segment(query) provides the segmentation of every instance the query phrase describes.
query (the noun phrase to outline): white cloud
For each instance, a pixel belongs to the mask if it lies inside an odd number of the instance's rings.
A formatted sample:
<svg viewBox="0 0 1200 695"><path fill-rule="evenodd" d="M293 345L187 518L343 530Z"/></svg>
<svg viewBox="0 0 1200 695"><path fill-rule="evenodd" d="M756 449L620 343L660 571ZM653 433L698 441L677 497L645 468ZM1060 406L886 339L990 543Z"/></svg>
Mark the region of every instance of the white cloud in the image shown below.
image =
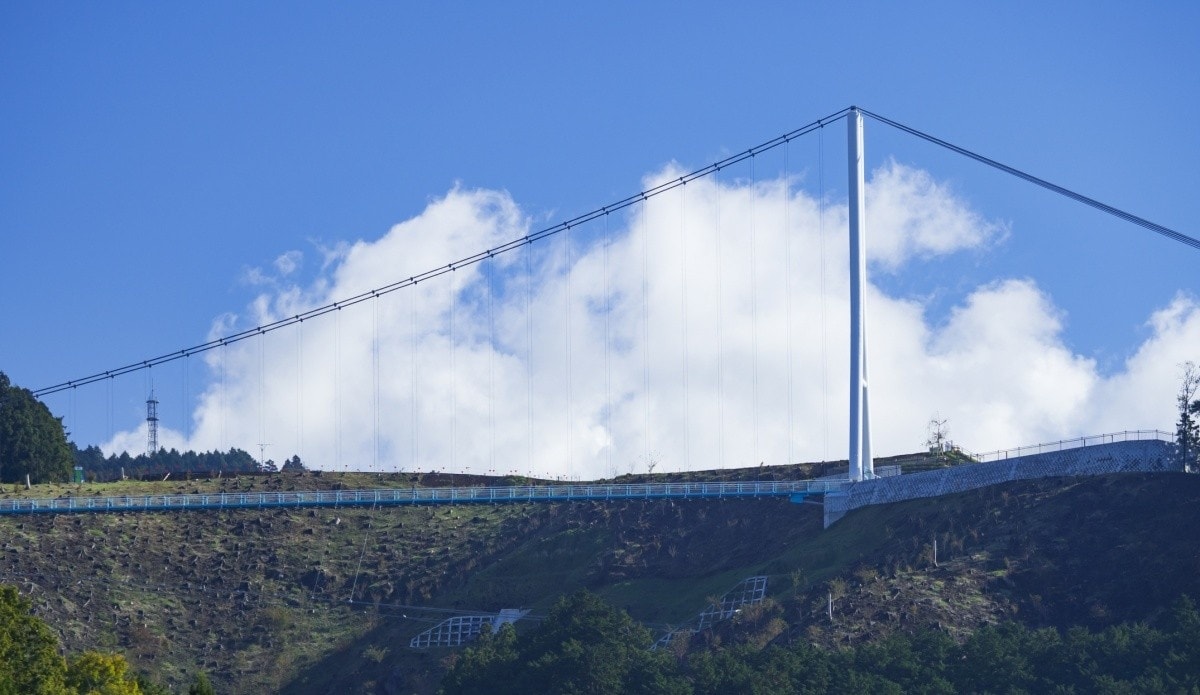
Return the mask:
<svg viewBox="0 0 1200 695"><path fill-rule="evenodd" d="M644 469L654 459L661 470L716 468L846 456L848 294L845 205L826 207L781 179L746 185L707 177L654 198L650 202L545 241L280 331L205 354L213 377L195 409L190 442L168 429L159 434L165 445L203 449L238 447L257 453L260 442L277 461L294 453L321 468L514 471L587 478ZM1064 339L1062 313L1031 279L1001 279L977 287L937 326L918 302L870 289L869 301L872 419L877 455L917 451L934 412L948 418L957 443L977 451L1114 430L1169 426L1177 367L1200 342L1200 305L1183 295L1150 319L1148 339L1117 374L1103 376L1093 361L1072 352ZM285 317L406 278L529 233L531 221L505 192L456 188L380 238L323 250L324 266L309 284L277 284L254 300L243 318L224 316L213 323L213 336ZM1006 235L1006 226L985 219L925 173L890 162L870 180L868 222L873 268L899 273L906 260L986 247ZM144 447L145 430L120 435L106 447ZM678 177L682 171L672 166L646 180L648 186Z"/></svg>
<svg viewBox="0 0 1200 695"><path fill-rule="evenodd" d="M1172 397L1181 382L1183 362L1200 360L1200 305L1195 297L1181 293L1168 305L1154 314L1147 323L1151 335L1126 362L1123 370L1102 381L1096 391L1089 418L1099 428L1107 432L1135 428L1172 428L1177 415Z"/></svg>
<svg viewBox="0 0 1200 695"><path fill-rule="evenodd" d="M271 277L259 267L248 267L243 269L241 281L247 285L254 286L267 285L271 283Z"/></svg>
<svg viewBox="0 0 1200 695"><path fill-rule="evenodd" d="M303 259L303 253L297 250L291 250L280 255L272 263L273 273L258 267L248 267L243 269L241 281L245 284L251 286L264 286L277 287L299 268Z"/></svg>
<svg viewBox="0 0 1200 695"><path fill-rule="evenodd" d="M1002 240L1008 233L1006 225L985 219L955 195L947 184L936 182L929 173L891 161L873 172L867 203L868 246L871 259L883 269L894 272L912 257L926 258L982 246Z"/></svg>
<svg viewBox="0 0 1200 695"><path fill-rule="evenodd" d="M279 276L285 278L293 273L301 266L303 259L303 253L297 250L292 250L278 256L273 264Z"/></svg>

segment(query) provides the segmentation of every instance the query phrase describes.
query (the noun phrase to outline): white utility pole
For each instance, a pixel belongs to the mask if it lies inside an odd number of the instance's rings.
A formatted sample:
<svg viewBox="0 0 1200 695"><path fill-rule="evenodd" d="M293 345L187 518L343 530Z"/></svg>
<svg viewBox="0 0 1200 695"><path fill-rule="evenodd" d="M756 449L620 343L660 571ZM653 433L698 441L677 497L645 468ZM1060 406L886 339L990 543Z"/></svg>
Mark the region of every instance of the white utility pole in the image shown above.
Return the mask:
<svg viewBox="0 0 1200 695"><path fill-rule="evenodd" d="M848 134L850 256L850 305L851 309L850 332L850 382L849 475L851 482L874 478L870 438L866 350L865 296L867 271L865 247L865 166L863 148L863 115L857 108L852 106L847 116Z"/></svg>

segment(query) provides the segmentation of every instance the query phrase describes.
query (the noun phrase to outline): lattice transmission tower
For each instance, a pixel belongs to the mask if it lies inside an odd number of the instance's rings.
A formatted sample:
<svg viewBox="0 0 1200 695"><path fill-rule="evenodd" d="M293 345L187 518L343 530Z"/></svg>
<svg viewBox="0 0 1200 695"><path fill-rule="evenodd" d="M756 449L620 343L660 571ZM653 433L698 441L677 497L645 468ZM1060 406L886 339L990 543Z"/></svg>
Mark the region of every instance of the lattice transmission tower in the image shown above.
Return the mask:
<svg viewBox="0 0 1200 695"><path fill-rule="evenodd" d="M147 422L148 440L147 455L153 456L158 450L158 421L157 410L158 402L155 397L154 392L152 387L147 403Z"/></svg>

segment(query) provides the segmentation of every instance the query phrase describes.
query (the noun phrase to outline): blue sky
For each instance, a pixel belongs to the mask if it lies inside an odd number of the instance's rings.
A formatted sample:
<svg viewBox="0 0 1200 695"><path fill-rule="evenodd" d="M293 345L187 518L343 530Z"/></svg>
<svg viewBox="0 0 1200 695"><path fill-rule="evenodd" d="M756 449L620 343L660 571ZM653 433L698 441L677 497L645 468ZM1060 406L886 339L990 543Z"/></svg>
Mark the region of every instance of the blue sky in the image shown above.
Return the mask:
<svg viewBox="0 0 1200 695"><path fill-rule="evenodd" d="M287 289L253 282L291 250L302 260L283 284L307 289L330 286L347 244L381 239L394 224L416 217L455 187L507 192L534 229L623 198L673 162L693 170L854 103L1195 237L1200 208L1193 162L1200 153L1200 45L1194 39L1200 11L1195 3L981 3L863 4L602 3L559 7L532 3L427 4L207 3L203 5L45 3L0 6L0 321L0 367L19 385L38 388L197 344L229 313L244 327L254 298ZM1013 279L1030 279L1051 300L1062 323L1059 341L1103 376L1116 374L1153 332L1146 322L1179 294L1200 294L1195 252L867 121L868 164L873 170L892 162L926 172L984 218L1008 230L979 247L916 259L873 278L882 292L922 303L930 327L946 326L974 289ZM90 444L136 426L147 382L136 377L118 388L107 413L81 412L100 395L48 401L60 415L72 411L79 440ZM812 195L820 179L830 200L844 194L844 130L839 127L788 148L788 169ZM162 405L181 429L212 374L196 364L181 390L179 374L156 376L156 389L179 395ZM1074 434L1101 419L1067 420L1059 431L1017 428L1011 438ZM778 174L784 165L779 156L761 161L756 178ZM271 438L264 425L235 443ZM1127 426L1170 426L1160 415ZM951 421L970 433L969 410Z"/></svg>

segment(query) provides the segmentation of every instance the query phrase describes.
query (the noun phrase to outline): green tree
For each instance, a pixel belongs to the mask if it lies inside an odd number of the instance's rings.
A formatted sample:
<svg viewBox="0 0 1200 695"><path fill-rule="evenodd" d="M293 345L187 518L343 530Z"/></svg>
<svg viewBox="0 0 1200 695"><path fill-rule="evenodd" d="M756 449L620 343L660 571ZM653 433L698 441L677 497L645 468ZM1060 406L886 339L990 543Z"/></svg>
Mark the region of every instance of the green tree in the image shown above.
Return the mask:
<svg viewBox="0 0 1200 695"><path fill-rule="evenodd" d="M33 482L69 481L73 460L71 449L67 443L61 420L54 417L46 406L35 398L29 390L13 386L5 374L0 371L0 482L22 482L27 474Z"/></svg>
<svg viewBox="0 0 1200 695"><path fill-rule="evenodd" d="M1160 656L1165 652L1160 661L1160 668L1172 689L1181 692L1200 692L1200 612L1190 598L1185 596L1176 601L1169 622L1169 632L1167 643L1159 651Z"/></svg>
<svg viewBox="0 0 1200 695"><path fill-rule="evenodd" d="M11 586L0 586L0 695L64 695L68 692L65 685L65 662L58 652L58 640L46 624L30 614L31 605Z"/></svg>
<svg viewBox="0 0 1200 695"><path fill-rule="evenodd" d="M1193 471L1200 469L1200 397L1200 369L1193 362L1188 362L1183 365L1184 374L1177 397L1178 417L1175 448L1178 462L1184 470Z"/></svg>
<svg viewBox="0 0 1200 695"><path fill-rule="evenodd" d="M955 683L959 691L976 692L1027 692L1036 680L1031 663L1031 633L1021 624L1005 623L998 626L985 626L976 631L962 647L960 656L955 665Z"/></svg>
<svg viewBox="0 0 1200 695"><path fill-rule="evenodd" d="M589 591L579 591L558 601L540 628L520 645L522 692L598 693L666 692L666 655L648 650L653 640L648 630L636 622L625 612L614 608Z"/></svg>
<svg viewBox="0 0 1200 695"><path fill-rule="evenodd" d="M118 654L108 654L92 651L88 651L70 659L66 672L66 682L68 687L80 695L142 695L142 691L134 674L129 673L127 663L124 657Z"/></svg>
<svg viewBox="0 0 1200 695"><path fill-rule="evenodd" d="M105 465L105 457L101 449L95 445L89 445L84 449L80 449L72 443L70 444L73 454L74 464L82 467L86 475L96 475Z"/></svg>
<svg viewBox="0 0 1200 695"><path fill-rule="evenodd" d="M139 673L136 678L139 689L140 688L143 695L173 695L172 691L160 682L156 680L148 674L144 673Z"/></svg>
<svg viewBox="0 0 1200 695"><path fill-rule="evenodd" d="M294 455L292 458L286 459L280 470L282 472L302 472L307 470L305 466L298 455Z"/></svg>
<svg viewBox="0 0 1200 695"><path fill-rule="evenodd" d="M893 635L873 643L862 646L856 650L855 667L862 671L869 671L897 684L904 692L951 693L956 692L946 677L945 665L949 659L948 655L955 649L956 643L947 634L930 630L925 630L913 635Z"/></svg>
<svg viewBox="0 0 1200 695"><path fill-rule="evenodd" d="M215 695L215 691L206 673L202 671L197 673L188 689L188 695Z"/></svg>
<svg viewBox="0 0 1200 695"><path fill-rule="evenodd" d="M233 448L227 453L214 451L202 452L160 449L152 455L140 454L133 458L127 451L106 458L98 447L90 446L82 450L72 446L74 464L82 466L88 478L103 481L118 480L123 472L126 477L136 478L148 475L158 479L168 473L175 475L215 475L219 472L229 473L256 472L260 470L258 462L247 452Z"/></svg>
<svg viewBox="0 0 1200 695"><path fill-rule="evenodd" d="M666 654L649 650L652 640L650 633L625 613L612 607L593 594L582 590L558 601L539 628L526 635L517 636L507 625L494 637L485 637L477 646L467 650L443 680L442 693L660 693L665 694L690 692L686 682L675 673Z"/></svg>
<svg viewBox="0 0 1200 695"><path fill-rule="evenodd" d="M67 660L60 656L58 638L43 621L32 615L30 602L19 595L16 587L0 585L0 695L148 695L170 692L145 676L132 674L124 657L120 655L89 651Z"/></svg>
<svg viewBox="0 0 1200 695"><path fill-rule="evenodd" d="M442 692L464 695L482 695L495 691L495 683L502 683L504 679L509 678L518 661L516 632L511 624L505 624L495 633L485 629L473 646L463 651L442 682Z"/></svg>

